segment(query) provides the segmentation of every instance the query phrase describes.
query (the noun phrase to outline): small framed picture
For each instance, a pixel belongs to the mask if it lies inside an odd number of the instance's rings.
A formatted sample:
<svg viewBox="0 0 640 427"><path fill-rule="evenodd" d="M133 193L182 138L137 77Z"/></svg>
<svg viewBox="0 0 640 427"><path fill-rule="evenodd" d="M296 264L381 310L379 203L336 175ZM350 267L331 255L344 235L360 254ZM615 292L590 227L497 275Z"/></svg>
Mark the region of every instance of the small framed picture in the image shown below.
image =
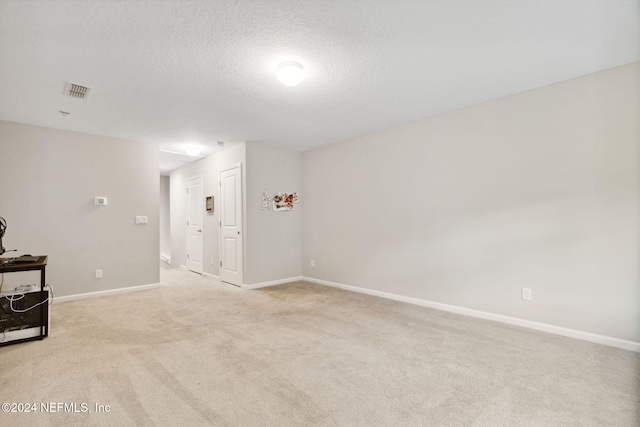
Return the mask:
<svg viewBox="0 0 640 427"><path fill-rule="evenodd" d="M206 210L212 212L214 209L214 196L207 196L206 198L206 202L205 207L206 205Z"/></svg>

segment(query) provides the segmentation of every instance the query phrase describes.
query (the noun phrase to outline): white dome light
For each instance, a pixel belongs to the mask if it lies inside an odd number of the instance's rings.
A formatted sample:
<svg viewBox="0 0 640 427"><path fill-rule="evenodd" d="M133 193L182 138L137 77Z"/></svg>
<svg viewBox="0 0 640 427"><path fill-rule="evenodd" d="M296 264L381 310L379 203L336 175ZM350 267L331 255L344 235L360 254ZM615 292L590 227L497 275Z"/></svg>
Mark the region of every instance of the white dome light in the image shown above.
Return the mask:
<svg viewBox="0 0 640 427"><path fill-rule="evenodd" d="M283 84L287 86L295 86L299 84L304 78L303 67L300 63L294 62L285 62L278 65L277 77L279 81Z"/></svg>
<svg viewBox="0 0 640 427"><path fill-rule="evenodd" d="M192 156L199 156L201 152L201 150L197 147L196 147L190 146L192 147L187 147L185 151L187 155Z"/></svg>

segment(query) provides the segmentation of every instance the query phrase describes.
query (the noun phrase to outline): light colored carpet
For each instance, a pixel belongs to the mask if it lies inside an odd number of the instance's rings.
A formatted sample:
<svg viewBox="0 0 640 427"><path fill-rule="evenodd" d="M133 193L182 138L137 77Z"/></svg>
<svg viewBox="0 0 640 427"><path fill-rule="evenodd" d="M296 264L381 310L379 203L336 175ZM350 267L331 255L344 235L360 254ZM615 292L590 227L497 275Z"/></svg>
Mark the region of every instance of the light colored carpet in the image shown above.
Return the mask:
<svg viewBox="0 0 640 427"><path fill-rule="evenodd" d="M251 291L243 290L180 270L162 270L162 288L146 291L52 305L52 332L48 339L0 348L0 402L36 402L37 413L0 413L1 426L129 426L198 426L635 426L640 425L640 355L632 352L302 282ZM92 413L68 412L41 413L41 402L87 404ZM110 405L110 413L95 413L95 404Z"/></svg>

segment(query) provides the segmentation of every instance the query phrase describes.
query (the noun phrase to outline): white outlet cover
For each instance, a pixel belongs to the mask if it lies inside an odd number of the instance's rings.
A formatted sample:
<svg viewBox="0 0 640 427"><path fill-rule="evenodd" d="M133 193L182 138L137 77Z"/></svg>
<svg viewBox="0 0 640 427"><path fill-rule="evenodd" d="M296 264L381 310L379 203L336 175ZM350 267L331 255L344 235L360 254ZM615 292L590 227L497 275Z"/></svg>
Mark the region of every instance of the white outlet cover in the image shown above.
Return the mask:
<svg viewBox="0 0 640 427"><path fill-rule="evenodd" d="M135 223L138 224L148 224L148 217L146 216L136 216L135 219Z"/></svg>

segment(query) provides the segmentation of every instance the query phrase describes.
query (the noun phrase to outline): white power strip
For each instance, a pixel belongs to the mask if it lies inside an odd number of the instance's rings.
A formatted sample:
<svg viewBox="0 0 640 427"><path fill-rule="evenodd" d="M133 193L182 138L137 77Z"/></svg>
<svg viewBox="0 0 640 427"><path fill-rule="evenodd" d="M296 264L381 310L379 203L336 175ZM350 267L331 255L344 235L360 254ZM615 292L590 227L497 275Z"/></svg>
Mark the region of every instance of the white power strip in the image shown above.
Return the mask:
<svg viewBox="0 0 640 427"><path fill-rule="evenodd" d="M15 288L15 292L18 293L25 293L32 292L36 291L36 285L34 284L30 284L32 285L21 285Z"/></svg>

